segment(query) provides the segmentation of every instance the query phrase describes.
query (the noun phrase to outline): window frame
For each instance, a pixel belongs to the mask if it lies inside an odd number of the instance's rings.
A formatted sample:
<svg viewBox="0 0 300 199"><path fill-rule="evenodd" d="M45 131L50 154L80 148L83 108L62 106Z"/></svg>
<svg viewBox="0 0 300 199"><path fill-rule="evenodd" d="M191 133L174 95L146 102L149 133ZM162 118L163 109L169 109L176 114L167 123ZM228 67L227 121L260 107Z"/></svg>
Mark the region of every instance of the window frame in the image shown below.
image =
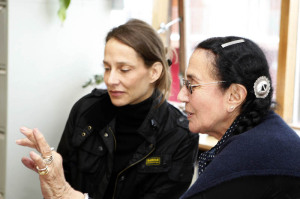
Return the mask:
<svg viewBox="0 0 300 199"><path fill-rule="evenodd" d="M294 104L296 99L300 98L300 93L296 98L295 92L295 88L296 78L295 76L297 64L299 61L297 63L297 47L300 46L297 41L299 18L299 12L300 0L281 0L281 7L280 28L279 39L280 37L278 52L277 84L276 87L276 100L277 104L276 113L280 115L290 126L296 130L300 130L300 124L295 124L293 118L297 115L293 112L294 110ZM177 0L178 6L178 14L181 19L179 28L180 40L180 50L179 54L180 60L180 72L183 73L185 72L186 64L186 54L185 56L186 39L185 28L186 24L184 8L186 3L184 0ZM160 19L157 21L161 21L161 16ZM298 107L300 104L298 101ZM164 9L166 10L166 6ZM300 61L300 54L299 59Z"/></svg>
<svg viewBox="0 0 300 199"><path fill-rule="evenodd" d="M297 42L298 26L298 22L299 0L287 0L289 1L281 0L281 10L280 33L280 37L278 55L277 83L276 90L276 101L278 105L276 111L290 126L296 129L300 129L300 128L293 124L293 116L295 92L295 75L297 64Z"/></svg>

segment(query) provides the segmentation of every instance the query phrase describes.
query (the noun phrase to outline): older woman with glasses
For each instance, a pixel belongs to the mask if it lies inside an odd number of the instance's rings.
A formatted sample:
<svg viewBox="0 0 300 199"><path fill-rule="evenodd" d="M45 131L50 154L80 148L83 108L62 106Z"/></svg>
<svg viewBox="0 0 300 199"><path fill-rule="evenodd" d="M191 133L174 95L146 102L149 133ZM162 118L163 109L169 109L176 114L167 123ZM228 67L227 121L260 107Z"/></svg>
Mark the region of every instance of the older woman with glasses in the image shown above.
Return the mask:
<svg viewBox="0 0 300 199"><path fill-rule="evenodd" d="M300 198L300 138L278 115L271 110L273 106L272 97L273 89L267 61L263 52L256 44L248 39L230 36L206 39L197 46L190 59L188 68L186 72L186 77L183 81L184 86L178 95L178 99L185 103L185 109L189 122L189 128L191 132L209 134L220 141L209 151L199 154L199 175L197 180L180 199L205 199L228 198L232 199L263 198Z"/></svg>

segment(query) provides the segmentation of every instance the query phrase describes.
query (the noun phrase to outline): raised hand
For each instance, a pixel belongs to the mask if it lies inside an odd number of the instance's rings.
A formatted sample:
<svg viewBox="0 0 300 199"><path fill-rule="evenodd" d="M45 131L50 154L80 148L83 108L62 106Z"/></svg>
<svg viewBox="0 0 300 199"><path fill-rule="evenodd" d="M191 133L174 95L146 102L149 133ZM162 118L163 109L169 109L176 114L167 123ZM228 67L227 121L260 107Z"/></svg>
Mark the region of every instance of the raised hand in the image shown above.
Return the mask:
<svg viewBox="0 0 300 199"><path fill-rule="evenodd" d="M38 173L40 181L41 189L43 195L45 199L66 199L70 198L75 199L83 199L85 195L75 190L69 185L65 179L63 169L62 163L62 159L61 155L54 151L49 145L45 139L42 133L37 129L31 129L24 127L20 128L20 130L27 138L20 139L15 142L19 145L29 147L37 150L41 155L40 155L33 151L30 152L30 157L23 157L22 162L26 167Z"/></svg>

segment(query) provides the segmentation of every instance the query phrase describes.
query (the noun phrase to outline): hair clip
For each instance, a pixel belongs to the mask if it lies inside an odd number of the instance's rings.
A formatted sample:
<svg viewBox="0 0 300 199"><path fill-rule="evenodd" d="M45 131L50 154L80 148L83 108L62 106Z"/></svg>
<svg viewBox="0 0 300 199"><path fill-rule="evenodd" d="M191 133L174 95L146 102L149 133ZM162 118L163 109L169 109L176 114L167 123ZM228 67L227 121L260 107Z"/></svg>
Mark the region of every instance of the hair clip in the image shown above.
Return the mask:
<svg viewBox="0 0 300 199"><path fill-rule="evenodd" d="M270 90L270 81L266 76L262 76L258 78L255 82L253 87L254 89L254 93L257 99L258 98L265 98L268 94Z"/></svg>
<svg viewBox="0 0 300 199"><path fill-rule="evenodd" d="M172 64L172 63L171 59L167 59L168 66L171 66Z"/></svg>
<svg viewBox="0 0 300 199"><path fill-rule="evenodd" d="M228 47L228 46L236 44L245 42L245 40L243 39L238 39L240 40L236 40L225 43L221 45L222 47L223 48Z"/></svg>

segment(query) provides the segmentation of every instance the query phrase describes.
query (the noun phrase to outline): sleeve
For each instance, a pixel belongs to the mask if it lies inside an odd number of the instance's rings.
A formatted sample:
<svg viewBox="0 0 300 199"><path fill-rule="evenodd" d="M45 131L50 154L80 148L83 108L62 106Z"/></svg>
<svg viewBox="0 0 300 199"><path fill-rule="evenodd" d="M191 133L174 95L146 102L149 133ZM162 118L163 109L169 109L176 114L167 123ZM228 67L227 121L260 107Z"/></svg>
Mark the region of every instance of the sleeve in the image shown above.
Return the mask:
<svg viewBox="0 0 300 199"><path fill-rule="evenodd" d="M143 198L146 199L156 198L157 199L174 198L178 198L187 190L191 183L193 178L195 165L198 149L198 134L193 134L189 133L189 134L178 146L172 158L172 164L171 168L166 175L161 177L156 183L153 187L153 189L148 192Z"/></svg>

